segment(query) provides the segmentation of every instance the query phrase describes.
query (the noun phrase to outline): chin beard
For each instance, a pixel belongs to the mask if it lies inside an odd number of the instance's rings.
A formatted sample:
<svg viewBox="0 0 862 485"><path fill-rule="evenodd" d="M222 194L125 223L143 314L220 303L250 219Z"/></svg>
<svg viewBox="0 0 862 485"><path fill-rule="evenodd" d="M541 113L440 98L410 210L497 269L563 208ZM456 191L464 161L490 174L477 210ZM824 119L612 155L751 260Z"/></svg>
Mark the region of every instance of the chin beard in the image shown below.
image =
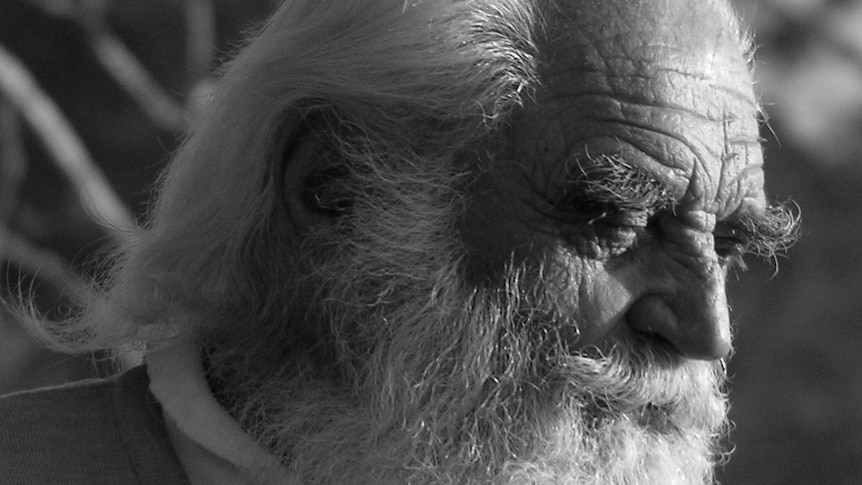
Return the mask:
<svg viewBox="0 0 862 485"><path fill-rule="evenodd" d="M606 347L571 353L555 315L566 314L546 283L526 283L525 271L513 268L497 289L471 287L462 276L451 227L458 203L451 179L442 173L404 174L402 167L383 178L376 169L374 180L388 184L357 204L348 235L320 234L297 261L297 274L308 275L284 287L283 304L295 314L251 323L240 328L230 321L209 335L206 361L208 378L216 396L242 426L306 484L696 484L713 483L713 465L722 456L716 445L726 429L726 401L721 389L725 378L721 364L683 360L658 342L626 337ZM325 257L314 258L320 247L329 248Z"/></svg>
<svg viewBox="0 0 862 485"><path fill-rule="evenodd" d="M405 368L380 369L381 374L369 378L380 386L373 392L370 384L354 386L285 369L271 370L268 376L238 370L224 361L214 360L211 375L221 401L246 430L273 453L305 483L314 484L456 484L700 484L713 483L713 468L720 455L716 446L725 429L726 402L719 388L724 379L720 367L703 362L689 362L662 368L649 367L652 359L665 359L651 350L617 345L604 357L569 356L557 369L547 369L541 377L530 374L519 376L508 370L479 379L469 371L453 376L454 369L471 365L465 362L424 370L425 380L410 379L418 370ZM421 352L421 343L411 352Z"/></svg>

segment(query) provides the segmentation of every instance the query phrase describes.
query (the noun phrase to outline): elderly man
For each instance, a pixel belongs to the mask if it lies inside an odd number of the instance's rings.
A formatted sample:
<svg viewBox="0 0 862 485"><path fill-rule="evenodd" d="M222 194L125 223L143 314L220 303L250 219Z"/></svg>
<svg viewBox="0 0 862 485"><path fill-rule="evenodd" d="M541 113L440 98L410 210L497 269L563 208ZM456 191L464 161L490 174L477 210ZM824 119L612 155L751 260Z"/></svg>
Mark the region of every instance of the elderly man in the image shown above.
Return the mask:
<svg viewBox="0 0 862 485"><path fill-rule="evenodd" d="M165 174L149 223L118 256L112 275L76 321L46 331L56 344L75 351L146 343L145 363L116 377L5 397L0 403L0 481L7 483L585 484L710 483L726 421L723 361L732 349L724 280L747 252L769 257L793 242L797 218L765 200L757 107L740 28L726 0L288 0L227 70L204 115Z"/></svg>

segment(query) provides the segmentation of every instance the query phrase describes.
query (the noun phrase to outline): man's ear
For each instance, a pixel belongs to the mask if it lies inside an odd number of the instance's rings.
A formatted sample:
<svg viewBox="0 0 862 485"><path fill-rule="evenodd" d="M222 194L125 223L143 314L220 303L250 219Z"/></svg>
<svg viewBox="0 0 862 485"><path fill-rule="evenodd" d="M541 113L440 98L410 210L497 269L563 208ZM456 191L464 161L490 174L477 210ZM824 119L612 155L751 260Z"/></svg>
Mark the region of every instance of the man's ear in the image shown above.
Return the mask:
<svg viewBox="0 0 862 485"><path fill-rule="evenodd" d="M298 230L302 231L321 223L329 223L348 212L352 205L352 198L349 194L345 183L348 177L348 170L330 141L325 135L320 121L306 118L291 132L284 147L281 161L283 174L282 179L283 199L286 205L289 217Z"/></svg>

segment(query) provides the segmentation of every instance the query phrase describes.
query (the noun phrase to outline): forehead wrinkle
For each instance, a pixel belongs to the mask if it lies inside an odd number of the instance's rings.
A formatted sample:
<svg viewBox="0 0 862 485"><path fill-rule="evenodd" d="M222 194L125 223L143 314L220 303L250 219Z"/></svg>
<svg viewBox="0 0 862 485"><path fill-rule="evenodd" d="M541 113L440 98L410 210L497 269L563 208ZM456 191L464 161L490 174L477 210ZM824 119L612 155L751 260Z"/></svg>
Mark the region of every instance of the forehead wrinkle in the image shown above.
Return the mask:
<svg viewBox="0 0 862 485"><path fill-rule="evenodd" d="M574 119L573 126L582 121L606 124L620 142L628 143L664 166L675 170L686 178L700 169L706 176L702 181L713 185L714 193L709 196L723 194L727 184L722 182L726 175L735 173L745 165L762 166L757 127L756 108L749 106L742 107L734 104L722 106L722 114L703 114L696 111L653 105L636 99L632 101L609 95L593 96L570 91L548 103L554 106L555 116ZM588 139L591 132L601 132L602 126L578 130L576 140ZM567 139L571 139L574 130L563 132ZM665 141L657 140L655 136L663 137ZM698 161L700 167L694 166L694 160ZM718 169L718 174L708 175Z"/></svg>
<svg viewBox="0 0 862 485"><path fill-rule="evenodd" d="M653 123L632 121L632 116L619 115L615 117L602 117L589 114L574 116L577 121L588 121L591 125L591 129L567 130L562 132L562 136L566 141L567 155L579 152L589 152L591 143L598 138L606 138L615 140L613 149L625 158L625 153L638 152L640 155L636 164L668 180L678 181L674 192L681 196L684 191L680 188L684 180L689 179L692 168L682 159L703 158L702 149L680 134ZM567 113L577 109L565 103L556 103L555 118L564 118ZM667 142L684 147L691 155L682 157L677 154L679 150L669 146ZM620 132L619 127L627 128L625 133ZM615 131L608 129L608 125L615 127Z"/></svg>
<svg viewBox="0 0 862 485"><path fill-rule="evenodd" d="M694 210L704 210L715 213L720 218L732 211L739 203L742 198L753 195L750 191L761 192L761 188L750 182L754 180L763 180L758 174L763 172L759 154L754 156L748 155L749 144L742 145L746 154L741 154L735 149L727 148L733 144L725 142L720 153L711 153L708 159L704 157L693 157L692 168L685 195L681 201Z"/></svg>
<svg viewBox="0 0 862 485"><path fill-rule="evenodd" d="M615 2L581 0L558 7L558 11L540 49L546 79L555 77L556 68L566 69L566 75L581 69L602 73L609 83L613 78L623 81L639 76L654 81L660 71L675 72L679 75L716 81L712 84L726 88L728 81L749 76L750 70L745 53L749 44L743 41L738 24L727 3L697 0L693 2L665 1L663 5L655 4L656 0ZM739 92L733 95L743 95L747 104L757 104L752 92L743 94ZM604 89L621 91L624 86L611 86L608 82ZM715 40L704 39L711 31ZM566 62L558 63L559 58L564 58Z"/></svg>
<svg viewBox="0 0 862 485"><path fill-rule="evenodd" d="M761 198L762 165L757 142L748 139L725 136L734 121L733 117L727 117L724 124L712 126L708 138L720 139L723 143L717 145L689 140L673 132L665 132L667 138L685 144L689 152L686 163L672 164L670 159L651 152L634 139L614 137L613 147L595 148L596 133L571 129L573 121L563 122L566 117L578 122L580 114L569 104L557 101L541 105L540 116L531 117L527 124L534 129L515 139L521 155L540 165L542 160L549 165L563 164L584 155L593 158L603 155L617 155L626 162L648 171L665 185L680 202L694 209L707 209L725 214L733 211L745 197ZM642 132L642 138L649 140L651 134L656 132L654 125L624 122ZM551 167L547 173L561 173ZM641 153L632 159L634 150ZM574 115L567 115L574 110Z"/></svg>
<svg viewBox="0 0 862 485"><path fill-rule="evenodd" d="M617 86L612 86L603 80L623 79L628 82L637 79L655 86L672 86L679 87L671 77L656 77L643 74L635 74L624 76L610 76L591 68L577 68L569 69L565 66L559 66L558 69L548 69L545 87L536 94L536 102L540 104L548 100L569 98L575 101L579 98L592 99L604 98L611 102L646 108L664 109L686 114L701 121L709 122L723 121L726 117L722 96L707 96L704 89L675 89L672 96L663 96L665 90L654 90L634 92L630 89L621 89ZM711 84L710 91L725 95L727 99L751 112L754 118L759 109L752 93L746 93L737 89ZM656 71L665 74L675 74L703 81L703 76L688 76L669 68ZM682 96L683 92L694 94L703 93L698 99ZM571 82L571 77L577 77L578 82ZM690 101L684 104L683 99Z"/></svg>
<svg viewBox="0 0 862 485"><path fill-rule="evenodd" d="M762 168L763 164L759 141L734 137L735 131L729 128L731 124L738 121L731 114L722 123L724 139L723 153L720 158L721 167L719 173L719 179L716 190L714 202L714 208L718 213L722 205L728 208L741 205L743 199L749 196L753 187L762 199ZM761 185L755 185L752 181L759 181Z"/></svg>
<svg viewBox="0 0 862 485"><path fill-rule="evenodd" d="M554 148L557 157L565 158L576 153L619 154L651 172L672 188L674 193L689 205L724 212L748 195L760 198L761 187L744 179L763 179L752 172L760 170L758 117L759 109L750 76L746 44L728 2L703 0L685 1L629 0L628 4L594 0L582 0L557 3L555 15L546 16L542 38L538 43L540 84L526 124L542 122L541 129L527 127L524 142Z"/></svg>

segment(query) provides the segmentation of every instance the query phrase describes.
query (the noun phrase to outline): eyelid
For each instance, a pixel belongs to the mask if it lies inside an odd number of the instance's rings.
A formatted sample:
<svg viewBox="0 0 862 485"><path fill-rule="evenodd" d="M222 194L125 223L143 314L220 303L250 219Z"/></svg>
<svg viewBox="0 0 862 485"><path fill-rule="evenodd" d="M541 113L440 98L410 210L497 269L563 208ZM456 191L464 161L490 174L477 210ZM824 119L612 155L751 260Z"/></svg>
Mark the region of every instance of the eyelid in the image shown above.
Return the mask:
<svg viewBox="0 0 862 485"><path fill-rule="evenodd" d="M716 226L713 232L715 238L731 239L746 243L754 239L750 231L744 226L719 222Z"/></svg>
<svg viewBox="0 0 862 485"><path fill-rule="evenodd" d="M596 221L600 220L609 224L621 227L636 228L643 228L649 225L655 214L652 210L644 209L623 209L610 214L604 214L602 218L597 218Z"/></svg>
<svg viewBox="0 0 862 485"><path fill-rule="evenodd" d="M797 240L799 236L799 227L800 219L798 207L792 208L790 203L768 206L762 213L741 218L730 225L744 233L747 238L746 252L754 254L761 257L774 259L778 255L789 249Z"/></svg>
<svg viewBox="0 0 862 485"><path fill-rule="evenodd" d="M552 217L565 222L590 226L595 225L605 225L623 227L646 227L656 214L665 211L661 206L651 207L648 201L630 200L622 202L612 199L589 199L583 193L573 197L568 197L553 203Z"/></svg>

